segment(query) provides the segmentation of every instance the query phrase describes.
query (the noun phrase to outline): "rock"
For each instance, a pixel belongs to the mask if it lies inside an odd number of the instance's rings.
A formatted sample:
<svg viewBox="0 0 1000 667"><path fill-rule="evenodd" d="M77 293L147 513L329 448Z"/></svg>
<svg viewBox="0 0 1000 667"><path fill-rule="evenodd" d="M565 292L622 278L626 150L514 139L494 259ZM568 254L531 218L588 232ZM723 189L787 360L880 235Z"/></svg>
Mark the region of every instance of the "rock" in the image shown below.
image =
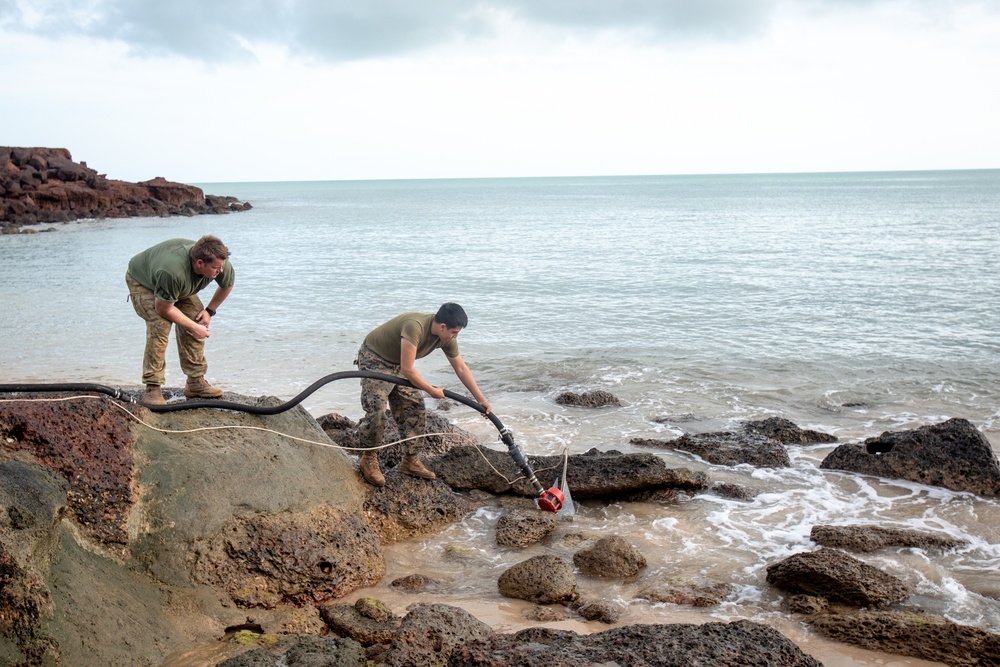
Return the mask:
<svg viewBox="0 0 1000 667"><path fill-rule="evenodd" d="M1000 664L1000 635L972 627L959 625L940 617L921 612L889 611L857 611L859 612L815 616L806 620L816 632L838 641L848 643L870 650L909 656L957 667L975 667Z"/></svg>
<svg viewBox="0 0 1000 667"><path fill-rule="evenodd" d="M617 535L602 538L592 547L579 551L573 555L573 563L585 574L608 578L628 578L636 576L640 570L646 566L647 562L644 556L632 545L623 538Z"/></svg>
<svg viewBox="0 0 1000 667"><path fill-rule="evenodd" d="M364 509L368 524L376 530L382 542L386 544L430 534L450 525L476 508L478 504L454 493L446 484L436 480L425 480L402 474L395 470L385 472L386 486L380 487L366 486L366 497Z"/></svg>
<svg viewBox="0 0 1000 667"><path fill-rule="evenodd" d="M687 434L672 440L634 438L629 441L635 446L670 448L690 452L712 464L733 466L743 464L748 464L759 467L790 467L790 459L782 444L770 438L755 434L724 432Z"/></svg>
<svg viewBox="0 0 1000 667"><path fill-rule="evenodd" d="M502 596L527 600L536 604L567 604L575 600L577 584L572 565L569 561L554 555L543 555L530 558L505 570L498 579L498 589Z"/></svg>
<svg viewBox="0 0 1000 667"><path fill-rule="evenodd" d="M225 660L217 664L216 667L275 667L276 661L266 649L262 648L254 648Z"/></svg>
<svg viewBox="0 0 1000 667"><path fill-rule="evenodd" d="M63 222L85 218L214 214L250 209L249 204L241 204L233 198L206 197L200 188L169 181L160 177L138 183L110 180L88 167L85 162L75 163L68 150L60 148L34 148L0 147L0 226L4 231L17 230L20 226L42 222Z"/></svg>
<svg viewBox="0 0 1000 667"><path fill-rule="evenodd" d="M300 407L270 417L218 410L195 410L155 414L101 395L60 402L12 402L0 404L0 507L6 520L0 520L0 608L15 612L17 623L0 623L0 655L40 665L58 655L61 664L159 664L180 645L216 638L253 615L283 629L311 629L318 619L278 617L265 609L281 602L310 605L377 581L385 571L378 536L363 512L366 492L349 458L331 447L300 445L268 430L307 440L330 443L313 418ZM158 431L132 422L125 410L135 411ZM227 393L224 399L252 405L260 401ZM82 644L76 637L96 638ZM230 425L235 429L202 429Z"/></svg>
<svg viewBox="0 0 1000 667"><path fill-rule="evenodd" d="M537 511L515 511L507 512L498 519L496 529L496 542L498 546L516 548L522 548L539 542L553 532L556 526L556 515L549 512Z"/></svg>
<svg viewBox="0 0 1000 667"><path fill-rule="evenodd" d="M835 549L822 548L817 551L800 553L768 566L766 579L769 584L792 593L819 596L831 601L858 607L884 607L903 600L912 592L911 587L898 578Z"/></svg>
<svg viewBox="0 0 1000 667"><path fill-rule="evenodd" d="M880 436L866 439L862 445L848 444L839 446L824 459L819 467L829 470L842 470L888 478L901 479L991 497L1000 496L1000 464L989 442L978 429L965 419L955 418L937 424L924 426L914 430L895 432L884 432Z"/></svg>
<svg viewBox="0 0 1000 667"><path fill-rule="evenodd" d="M534 605L523 613L523 617L528 620L540 623L549 623L562 621L568 619L569 615L565 607L560 605Z"/></svg>
<svg viewBox="0 0 1000 667"><path fill-rule="evenodd" d="M385 565L377 535L362 517L348 514L326 505L318 505L305 512L285 512L275 516L261 515L246 518L234 517L200 554L195 567L195 580L227 591L238 604L247 607L273 608L279 604L304 604L321 603L377 582L385 572Z"/></svg>
<svg viewBox="0 0 1000 667"><path fill-rule="evenodd" d="M361 598L353 605L325 605L320 608L320 616L330 629L338 635L350 638L366 646L373 644L386 644L390 642L400 626L402 619L394 614L381 602L370 598Z"/></svg>
<svg viewBox="0 0 1000 667"><path fill-rule="evenodd" d="M288 642L288 647L284 650L278 663L285 667L365 667L367 663L365 652L362 646L357 642L348 638L321 637L315 636L299 636Z"/></svg>
<svg viewBox="0 0 1000 667"><path fill-rule="evenodd" d="M742 426L744 432L758 434L786 445L798 444L803 445L837 442L837 438L829 434L813 430L802 429L789 420L777 417L772 417L762 420L745 422Z"/></svg>
<svg viewBox="0 0 1000 667"><path fill-rule="evenodd" d="M810 533L810 539L823 546L840 548L863 552L871 552L887 546L914 547L923 549L934 547L947 549L968 544L967 541L944 535L936 535L919 531L875 526L842 526L814 525Z"/></svg>
<svg viewBox="0 0 1000 667"><path fill-rule="evenodd" d="M790 612L808 615L821 613L827 610L830 604L826 598L809 595L798 594L788 596L785 601L786 606Z"/></svg>
<svg viewBox="0 0 1000 667"><path fill-rule="evenodd" d="M582 617L588 620L598 621L609 625L619 622L622 612L620 605L607 600L590 600L578 606L577 611Z"/></svg>
<svg viewBox="0 0 1000 667"><path fill-rule="evenodd" d="M629 499L643 492L662 489L677 489L690 492L702 491L708 487L708 477L703 473L682 469L669 469L661 458L652 454L638 453L633 454L603 453L593 449L586 453L568 456L567 483L575 500L597 499L610 502ZM430 460L428 464L438 475L440 479L455 489L479 489L497 494L513 492L523 496L535 497L534 489L524 480L519 480L523 475L507 452L483 447L460 446ZM544 487L549 479L560 479L564 460L562 456L538 457L528 455L527 459Z"/></svg>
<svg viewBox="0 0 1000 667"><path fill-rule="evenodd" d="M707 578L685 579L666 578L649 583L637 594L638 598L648 600L653 603L664 603L702 607L714 606L719 604L731 594L733 588L730 584Z"/></svg>
<svg viewBox="0 0 1000 667"><path fill-rule="evenodd" d="M593 408L611 406L618 407L622 405L621 400L609 392L602 390L594 390L579 394L572 392L564 392L557 396L555 400L556 403L562 405Z"/></svg>
<svg viewBox="0 0 1000 667"><path fill-rule="evenodd" d="M449 657L454 649L469 641L487 638L494 634L492 628L472 616L462 609L444 604L419 605L407 613L393 639L385 661L389 667L438 667L449 663Z"/></svg>
<svg viewBox="0 0 1000 667"><path fill-rule="evenodd" d="M421 574L411 574L396 579L391 582L390 586L395 589L407 592L419 592L425 590L437 582Z"/></svg>
<svg viewBox="0 0 1000 667"><path fill-rule="evenodd" d="M720 496L737 500L750 501L754 499L758 492L751 488L740 484L725 482L716 482L711 486L711 491Z"/></svg>
<svg viewBox="0 0 1000 667"><path fill-rule="evenodd" d="M573 632L546 628L531 628L512 634L495 634L488 638L467 642L452 652L448 667L521 667L527 665L577 665L581 666L640 665L647 667L676 667L682 665L704 665L714 667L823 667L820 663L803 652L784 636L768 626L744 620L730 623L651 625L631 625L582 636Z"/></svg>

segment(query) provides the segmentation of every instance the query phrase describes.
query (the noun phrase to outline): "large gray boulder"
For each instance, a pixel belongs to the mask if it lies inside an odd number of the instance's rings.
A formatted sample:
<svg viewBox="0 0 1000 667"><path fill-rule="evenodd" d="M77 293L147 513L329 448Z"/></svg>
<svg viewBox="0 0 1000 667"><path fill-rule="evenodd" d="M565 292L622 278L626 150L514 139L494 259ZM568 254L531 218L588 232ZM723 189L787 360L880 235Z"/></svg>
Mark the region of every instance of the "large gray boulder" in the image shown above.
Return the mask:
<svg viewBox="0 0 1000 667"><path fill-rule="evenodd" d="M512 566L503 572L498 579L498 590L502 596L526 600L538 604L569 604L577 598L577 583L573 570L573 565L568 561L555 555L538 555Z"/></svg>
<svg viewBox="0 0 1000 667"><path fill-rule="evenodd" d="M953 418L941 423L923 426L913 430L883 433L879 436L866 439L863 444L847 444L839 446L824 459L819 467L830 470L842 470L888 478L901 479L991 497L1000 496L1000 463L989 442L975 426L965 419Z"/></svg>
<svg viewBox="0 0 1000 667"><path fill-rule="evenodd" d="M362 507L367 494L348 458L332 444L309 414L300 408L269 417L206 409L157 414L104 397L92 396L70 402L0 403L0 502L7 508L0 526L0 604L19 611L17 624L0 625L0 656L11 663L42 664L59 654L61 663L82 667L116 664L158 664L181 644L222 636L224 629L273 604L319 603L376 582L385 570L377 533L369 525ZM226 400L254 404L273 404L228 394ZM126 410L141 418L145 425L131 419Z"/></svg>

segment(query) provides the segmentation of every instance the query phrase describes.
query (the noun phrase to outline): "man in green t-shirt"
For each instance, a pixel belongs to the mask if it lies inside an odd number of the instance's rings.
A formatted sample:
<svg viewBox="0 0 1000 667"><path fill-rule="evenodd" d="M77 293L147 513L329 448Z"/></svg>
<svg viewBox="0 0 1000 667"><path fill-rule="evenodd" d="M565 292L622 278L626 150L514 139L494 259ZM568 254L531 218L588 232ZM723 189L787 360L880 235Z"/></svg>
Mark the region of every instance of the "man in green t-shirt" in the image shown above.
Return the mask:
<svg viewBox="0 0 1000 667"><path fill-rule="evenodd" d="M405 377L415 388L364 377L361 382L361 403L366 415L359 422L360 445L370 449L362 454L360 468L365 479L374 486L385 486L385 479L379 467L376 447L380 444L386 425L386 408L387 402L403 438L414 438L407 441L406 453L399 467L401 473L432 480L436 476L418 459L425 427L425 409L421 390L438 399L444 398L444 390L427 382L415 368L414 362L439 348L444 352L457 376L472 395L489 413L490 405L478 387L472 373L459 355L457 337L469 322L463 308L456 303L445 303L433 314L410 312L395 317L369 333L359 351L357 361L359 369Z"/></svg>
<svg viewBox="0 0 1000 667"><path fill-rule="evenodd" d="M208 337L211 319L232 290L235 278L228 248L215 236L205 235L196 242L185 239L172 239L153 246L131 258L126 275L126 281L135 312L146 321L147 333L143 364L144 402L148 404L166 404L161 389L165 379L165 355L172 323L177 325L176 336L181 367L188 379L183 393L189 398L218 398L223 392L211 385L203 378L208 368L204 353L204 339ZM218 285L207 307L196 294L214 281Z"/></svg>

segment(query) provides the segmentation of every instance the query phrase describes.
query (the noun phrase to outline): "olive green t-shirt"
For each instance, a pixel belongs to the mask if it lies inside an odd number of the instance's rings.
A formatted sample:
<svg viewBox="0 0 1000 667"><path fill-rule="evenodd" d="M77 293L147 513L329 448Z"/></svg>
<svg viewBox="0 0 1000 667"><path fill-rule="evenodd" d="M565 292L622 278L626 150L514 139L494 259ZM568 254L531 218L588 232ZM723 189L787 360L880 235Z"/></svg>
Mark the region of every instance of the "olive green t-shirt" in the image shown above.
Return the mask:
<svg viewBox="0 0 1000 667"><path fill-rule="evenodd" d="M172 239L155 245L132 257L128 266L128 274L143 286L152 291L157 299L171 303L195 294L206 287L213 280L196 274L191 267L190 251L196 242L188 239ZM215 280L221 288L231 288L235 283L235 274L231 262L227 259L223 270Z"/></svg>
<svg viewBox="0 0 1000 667"><path fill-rule="evenodd" d="M364 345L390 363L397 364L401 363L401 339L405 339L417 346L416 358L423 358L439 347L449 357L459 357L459 349L456 339L451 339L442 345L441 340L430 332L434 319L434 314L411 312L399 315L371 331L364 340Z"/></svg>

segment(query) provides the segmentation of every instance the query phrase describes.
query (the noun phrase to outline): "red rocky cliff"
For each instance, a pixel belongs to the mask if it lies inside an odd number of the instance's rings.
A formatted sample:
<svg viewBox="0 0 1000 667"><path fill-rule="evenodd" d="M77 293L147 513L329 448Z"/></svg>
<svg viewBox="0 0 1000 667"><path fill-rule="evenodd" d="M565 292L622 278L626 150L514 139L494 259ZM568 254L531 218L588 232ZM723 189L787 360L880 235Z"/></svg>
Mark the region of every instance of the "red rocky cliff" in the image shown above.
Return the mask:
<svg viewBox="0 0 1000 667"><path fill-rule="evenodd" d="M92 169L84 162L74 162L68 150L60 148L0 147L0 232L5 233L18 230L21 226L43 222L63 222L86 218L109 218L212 214L246 210L251 206L230 197L206 196L200 188L168 181L161 177L138 183L112 180Z"/></svg>

